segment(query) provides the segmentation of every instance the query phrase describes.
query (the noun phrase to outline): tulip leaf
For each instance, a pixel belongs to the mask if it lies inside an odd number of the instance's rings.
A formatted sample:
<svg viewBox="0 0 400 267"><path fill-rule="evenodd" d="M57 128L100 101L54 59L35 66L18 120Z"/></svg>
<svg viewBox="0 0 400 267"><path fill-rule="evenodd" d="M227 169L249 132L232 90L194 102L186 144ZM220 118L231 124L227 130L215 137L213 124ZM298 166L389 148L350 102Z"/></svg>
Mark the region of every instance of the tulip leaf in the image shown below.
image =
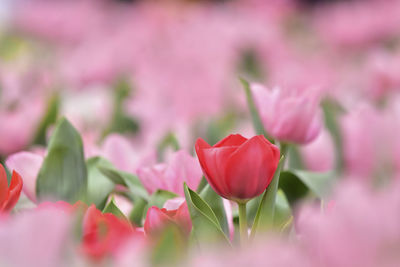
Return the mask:
<svg viewBox="0 0 400 267"><path fill-rule="evenodd" d="M60 99L58 94L55 94L49 101L46 112L45 112L44 116L41 121L37 130L34 138L33 140L33 144L46 145L46 136L48 128L55 123L56 123L57 119L59 113Z"/></svg>
<svg viewBox="0 0 400 267"><path fill-rule="evenodd" d="M105 159L100 157L93 157L88 159L86 163L88 171L88 185L87 200L89 204L94 203L98 209L102 210L105 205L109 195L113 190L115 186L113 182L109 179L99 170L99 166L104 166L109 168L113 165Z"/></svg>
<svg viewBox="0 0 400 267"><path fill-rule="evenodd" d="M309 193L309 189L293 172L289 171L282 171L280 177L279 184L279 188L283 190L287 196L288 200L291 204L292 205L303 198Z"/></svg>
<svg viewBox="0 0 400 267"><path fill-rule="evenodd" d="M256 133L264 135L273 145L275 143L274 142L273 138L269 136L263 125L260 114L259 113L255 103L254 100L251 90L249 82L242 78L240 78L240 80L245 91L247 102L248 107L250 111L251 116L254 128Z"/></svg>
<svg viewBox="0 0 400 267"><path fill-rule="evenodd" d="M147 212L148 209L153 206L156 206L161 209L167 200L172 199L177 197L179 196L174 193L169 191L159 189L151 195L147 205L147 207L145 210L144 216L146 216Z"/></svg>
<svg viewBox="0 0 400 267"><path fill-rule="evenodd" d="M304 169L304 163L300 151L299 147L293 144L291 144L288 150L288 168L291 169Z"/></svg>
<svg viewBox="0 0 400 267"><path fill-rule="evenodd" d="M217 218L222 229L226 236L229 236L229 230L227 218L225 211L223 200L211 187L208 183L201 192L200 195L204 201L208 204L215 214Z"/></svg>
<svg viewBox="0 0 400 267"><path fill-rule="evenodd" d="M99 166L100 171L107 177L116 184L122 185L127 187L132 193L134 197L140 197L146 200L147 201L149 200L149 196L147 192L138 178L138 177L132 174L122 171L116 170L115 168L103 166Z"/></svg>
<svg viewBox="0 0 400 267"><path fill-rule="evenodd" d="M322 106L324 114L325 125L332 137L335 144L336 152L335 150L336 156L336 171L340 173L344 167L343 150L342 141L343 143L339 121L339 116L345 112L343 108L339 104L338 102L331 99L326 99L328 100L323 101Z"/></svg>
<svg viewBox="0 0 400 267"><path fill-rule="evenodd" d="M63 200L72 203L82 199L86 196L86 192L88 183L87 173L82 141L81 137L74 127L65 119L61 119L57 125L51 138L49 143L47 156L46 156L39 172L36 184L36 192L39 199Z"/></svg>
<svg viewBox="0 0 400 267"><path fill-rule="evenodd" d="M278 190L279 180L280 173L283 167L285 161L285 157L286 156L282 156L280 160L271 183L263 194L258 207L256 215L254 219L253 225L251 233L251 238L253 238L258 230L264 230L273 227L275 209L276 195ZM285 149L281 149L281 154L285 155Z"/></svg>
<svg viewBox="0 0 400 267"><path fill-rule="evenodd" d="M129 216L130 221L139 227L142 226L142 220L144 216L146 207L148 206L147 203L147 201L142 198L139 198L135 200L133 208Z"/></svg>
<svg viewBox="0 0 400 267"><path fill-rule="evenodd" d="M274 220L274 226L281 230L284 230L292 220L292 213L288 199L286 197L285 193L281 190L279 189L277 193Z"/></svg>
<svg viewBox="0 0 400 267"><path fill-rule="evenodd" d="M151 266L179 266L182 259L185 255L187 251L187 241L178 226L171 224L158 236L150 255Z"/></svg>
<svg viewBox="0 0 400 267"><path fill-rule="evenodd" d="M119 78L114 86L114 99L112 119L110 120L110 124L103 134L103 138L104 137L111 133L136 133L139 129L139 125L136 120L131 117L126 115L124 109L124 104L131 94L132 89L130 84L128 80L123 78Z"/></svg>
<svg viewBox="0 0 400 267"><path fill-rule="evenodd" d="M184 188L185 196L188 207L190 214L193 226L192 233L192 237L201 245L204 241L208 241L225 240L229 244L231 243L223 231L219 222L215 214L209 205L195 192L190 189L185 182Z"/></svg>
<svg viewBox="0 0 400 267"><path fill-rule="evenodd" d="M292 170L291 173L296 177L314 194L318 197L322 199L326 197L330 193L332 188L335 181L333 172L314 172L299 170ZM283 172L287 173L288 171Z"/></svg>
<svg viewBox="0 0 400 267"><path fill-rule="evenodd" d="M208 181L206 179L204 175L203 175L201 180L197 188L196 192L199 193L208 185Z"/></svg>
<svg viewBox="0 0 400 267"><path fill-rule="evenodd" d="M122 219L128 220L125 215L117 206L113 197L111 200L106 206L103 210L103 213L110 213Z"/></svg>

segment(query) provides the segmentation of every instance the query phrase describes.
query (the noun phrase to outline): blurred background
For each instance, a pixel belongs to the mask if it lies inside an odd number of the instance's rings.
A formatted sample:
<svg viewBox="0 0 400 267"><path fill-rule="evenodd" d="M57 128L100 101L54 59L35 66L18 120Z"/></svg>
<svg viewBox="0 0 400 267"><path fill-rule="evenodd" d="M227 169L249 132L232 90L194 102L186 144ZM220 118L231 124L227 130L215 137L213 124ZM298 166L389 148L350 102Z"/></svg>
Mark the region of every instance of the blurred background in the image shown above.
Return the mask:
<svg viewBox="0 0 400 267"><path fill-rule="evenodd" d="M239 77L271 87L306 89L317 88L323 97L324 108L330 107L338 114L336 136L332 135L328 124L313 142L297 150L303 157L302 168L318 171L334 169L336 153L340 153L344 170L351 176L373 177L382 173L397 176L400 163L400 143L395 133L400 128L399 105L400 71L400 0L327 1L319 0L158 0L1 0L0 8L0 159L21 150L42 150L57 118L65 115L83 135L86 156L101 154L110 146L110 137L117 135L124 138L134 152L132 165L136 165L158 148L168 146L185 148L192 152L195 138L202 137L212 144L229 133L236 132L249 136L254 135L243 89L239 81Z"/></svg>

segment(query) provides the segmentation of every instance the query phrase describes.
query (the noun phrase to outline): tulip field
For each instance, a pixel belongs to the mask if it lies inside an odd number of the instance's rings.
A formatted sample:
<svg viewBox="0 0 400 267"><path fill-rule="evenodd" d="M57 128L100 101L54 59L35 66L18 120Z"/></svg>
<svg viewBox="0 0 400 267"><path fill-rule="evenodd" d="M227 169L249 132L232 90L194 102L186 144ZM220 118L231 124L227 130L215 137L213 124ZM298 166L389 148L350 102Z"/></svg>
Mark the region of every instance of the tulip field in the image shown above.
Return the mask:
<svg viewBox="0 0 400 267"><path fill-rule="evenodd" d="M0 0L0 267L220 267L400 267L400 0Z"/></svg>

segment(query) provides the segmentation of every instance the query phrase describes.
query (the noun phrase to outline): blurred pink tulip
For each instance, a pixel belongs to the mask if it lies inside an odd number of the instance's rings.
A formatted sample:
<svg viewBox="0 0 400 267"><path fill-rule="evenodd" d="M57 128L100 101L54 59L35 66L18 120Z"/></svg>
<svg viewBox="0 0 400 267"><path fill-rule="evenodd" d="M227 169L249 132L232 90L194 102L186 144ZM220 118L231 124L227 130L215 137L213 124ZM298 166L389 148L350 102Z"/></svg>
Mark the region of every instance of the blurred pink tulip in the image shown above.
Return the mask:
<svg viewBox="0 0 400 267"><path fill-rule="evenodd" d="M334 169L335 164L335 147L332 138L330 134L327 130L323 129L319 135L315 140L310 143L306 145L301 147L300 150L303 162L306 168L312 171L319 172L329 171Z"/></svg>
<svg viewBox="0 0 400 267"><path fill-rule="evenodd" d="M322 115L319 107L320 99L319 93L311 88L307 90L294 90L275 88L271 90L259 84L252 84L251 88L256 105L266 130L272 137L283 142L291 142L299 144L305 144L314 140L318 135L322 126Z"/></svg>
<svg viewBox="0 0 400 267"><path fill-rule="evenodd" d="M400 255L396 253L400 239L400 229L398 225L400 218L400 205L399 182L378 192L374 192L362 183L340 183L337 188L337 192L333 199L335 204L330 210L322 213L319 207L307 207L300 211L297 226L301 241L305 246L310 256L315 262L315 266L371 267L380 266L395 267L400 261Z"/></svg>
<svg viewBox="0 0 400 267"><path fill-rule="evenodd" d="M12 110L4 110L0 107L0 137L1 135L0 144L0 154L5 155L11 154L16 152L26 147L32 140L34 136L35 130L39 123L40 117L42 114L43 107L41 101L34 101L30 103L22 103L16 108Z"/></svg>
<svg viewBox="0 0 400 267"><path fill-rule="evenodd" d="M189 187L195 189L198 185L202 177L202 172L200 166L195 158L190 155L184 150L181 150L174 153L168 163L162 163L149 167L142 167L137 170L138 177L142 182L147 191L151 194L155 192L156 190L161 189L173 192L180 196L184 196L183 187L185 181Z"/></svg>
<svg viewBox="0 0 400 267"><path fill-rule="evenodd" d="M144 225L144 230L147 236L153 236L159 234L163 230L170 224L175 224L181 228L184 234L189 235L192 227L192 224L188 208L186 202L184 202L178 208L173 210L161 209L155 206L151 207L147 212L146 219Z"/></svg>
<svg viewBox="0 0 400 267"><path fill-rule="evenodd" d="M36 180L40 170L43 160L43 156L34 153L28 152L19 152L8 157L6 164L10 169L13 169L20 173L24 182L22 190L27 197L34 202L36 202Z"/></svg>
<svg viewBox="0 0 400 267"><path fill-rule="evenodd" d="M52 208L54 209L38 210L21 213L9 218L0 220L0 261L2 266L17 267L35 266L39 267L52 267L57 266L64 267L71 266L72 258L69 254L66 244L73 244L69 242L71 237L69 230L71 225L71 218L68 213Z"/></svg>
<svg viewBox="0 0 400 267"><path fill-rule="evenodd" d="M156 150L148 151L140 144L133 144L125 137L121 135L117 134L109 134L105 139L102 145L100 154L111 162L117 168L127 172L136 172L137 169L142 166L146 166L154 164L156 161Z"/></svg>

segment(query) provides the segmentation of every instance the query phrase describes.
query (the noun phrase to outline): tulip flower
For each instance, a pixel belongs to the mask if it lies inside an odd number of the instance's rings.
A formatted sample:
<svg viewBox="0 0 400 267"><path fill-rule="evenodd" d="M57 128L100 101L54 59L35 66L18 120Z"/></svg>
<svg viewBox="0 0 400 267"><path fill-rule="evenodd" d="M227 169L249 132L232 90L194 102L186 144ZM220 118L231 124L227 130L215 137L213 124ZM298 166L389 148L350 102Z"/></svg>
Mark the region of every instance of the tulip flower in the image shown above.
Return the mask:
<svg viewBox="0 0 400 267"><path fill-rule="evenodd" d="M238 134L228 136L213 146L206 143L203 139L199 138L196 142L196 152L201 166L206 178L211 186L218 194L227 199L239 202L244 202L261 194L265 190L272 180L274 174L279 162L280 152L278 148L261 135L248 139Z"/></svg>
<svg viewBox="0 0 400 267"><path fill-rule="evenodd" d="M252 84L251 88L254 99L266 131L274 138L282 142L290 142L298 144L305 144L314 140L318 135L322 126L322 114L319 107L320 99L319 93L312 89L304 90L285 90L278 88L270 90L259 84Z"/></svg>
<svg viewBox="0 0 400 267"><path fill-rule="evenodd" d="M117 251L127 240L134 235L139 235L139 233L128 221L121 219L110 213L104 213L104 214L93 205L91 205L86 212L83 223L83 241L82 248L83 252L95 260L100 260L110 253L116 253Z"/></svg>
<svg viewBox="0 0 400 267"><path fill-rule="evenodd" d="M40 168L43 162L44 158L43 156L35 153L24 151L18 152L9 156L6 161L6 165L10 168L15 170L21 174L24 180L23 192L31 201L35 202L37 201L36 196L36 182L38 174L39 174Z"/></svg>
<svg viewBox="0 0 400 267"><path fill-rule="evenodd" d="M7 175L5 170L3 166L0 163L0 212L8 212L12 210L12 209L16 204L19 198L22 188L23 184L21 176L17 173L18 172L13 171L11 181L9 186L8 184Z"/></svg>
<svg viewBox="0 0 400 267"><path fill-rule="evenodd" d="M178 209L171 210L167 210L166 208L159 209L158 207L154 206L149 209L147 213L144 228L145 233L150 236L155 235L159 233L169 225L174 224L180 227L185 235L187 235L191 232L192 225L188 208L186 202L182 203Z"/></svg>
<svg viewBox="0 0 400 267"><path fill-rule="evenodd" d="M174 153L168 163L162 163L149 167L142 167L137 170L138 176L146 189L150 194L154 193L157 189L161 189L170 191L184 197L183 186L184 181L192 188L196 188L200 182L202 177L202 173L195 158L185 151L181 150Z"/></svg>
<svg viewBox="0 0 400 267"><path fill-rule="evenodd" d="M276 146L272 144L262 135L256 136L248 139L238 134L228 136L213 146L206 143L203 139L199 138L196 142L195 148L201 166L207 180L216 193L225 198L237 202L239 207L239 218L241 238L242 242L246 242L248 234L247 226L246 205L247 201L259 195L264 192L272 180L280 159L280 151Z"/></svg>

